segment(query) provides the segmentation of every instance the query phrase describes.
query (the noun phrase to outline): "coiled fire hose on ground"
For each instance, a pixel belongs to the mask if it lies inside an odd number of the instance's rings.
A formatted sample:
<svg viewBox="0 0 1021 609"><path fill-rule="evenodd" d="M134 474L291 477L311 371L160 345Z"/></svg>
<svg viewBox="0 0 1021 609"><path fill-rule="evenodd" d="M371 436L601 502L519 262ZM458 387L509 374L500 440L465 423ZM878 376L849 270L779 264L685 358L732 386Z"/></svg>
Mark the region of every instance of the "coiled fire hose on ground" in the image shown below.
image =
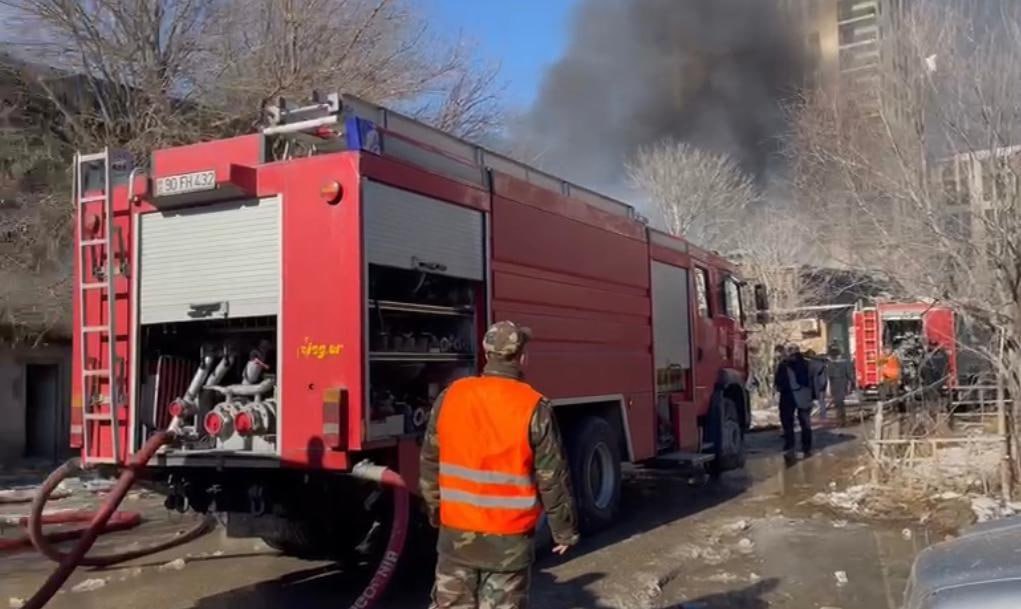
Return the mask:
<svg viewBox="0 0 1021 609"><path fill-rule="evenodd" d="M137 478L138 471L146 465L159 448L173 441L177 434L169 430L155 433L130 460L104 502L95 513L90 524L70 552L60 552L41 530L45 520L43 513L49 497L63 480L78 473L81 469L79 460L73 458L53 472L42 484L33 502L29 522L29 535L34 546L45 556L58 563L57 567L35 594L23 605L23 609L40 609L47 604L78 566L106 566L152 554L189 542L211 531L216 523L210 515L187 531L162 542L130 551L99 556L86 556L100 534L108 530L107 524ZM405 544L409 514L409 495L403 480L396 472L384 467L361 463L351 472L355 477L392 487L394 494L393 519L388 546L370 582L352 605L352 609L370 609L383 594L396 569L396 565Z"/></svg>

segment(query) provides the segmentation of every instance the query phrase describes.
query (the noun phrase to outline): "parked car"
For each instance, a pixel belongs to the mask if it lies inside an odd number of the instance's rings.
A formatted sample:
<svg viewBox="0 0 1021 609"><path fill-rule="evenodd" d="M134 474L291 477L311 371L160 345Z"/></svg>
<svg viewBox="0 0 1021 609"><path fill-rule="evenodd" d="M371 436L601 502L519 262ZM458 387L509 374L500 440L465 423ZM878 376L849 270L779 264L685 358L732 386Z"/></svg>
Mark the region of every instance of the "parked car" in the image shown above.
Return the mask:
<svg viewBox="0 0 1021 609"><path fill-rule="evenodd" d="M920 553L915 561L905 595L905 609L1016 609L1021 606L1021 517L1013 517L976 525L954 540L934 545Z"/></svg>

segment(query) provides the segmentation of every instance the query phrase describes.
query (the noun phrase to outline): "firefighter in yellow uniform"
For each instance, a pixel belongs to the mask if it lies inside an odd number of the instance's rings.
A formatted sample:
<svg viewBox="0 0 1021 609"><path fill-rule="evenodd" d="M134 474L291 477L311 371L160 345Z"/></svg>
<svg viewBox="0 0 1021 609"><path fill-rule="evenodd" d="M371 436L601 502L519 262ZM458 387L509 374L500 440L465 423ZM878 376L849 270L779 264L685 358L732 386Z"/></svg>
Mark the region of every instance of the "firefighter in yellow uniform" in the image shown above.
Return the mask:
<svg viewBox="0 0 1021 609"><path fill-rule="evenodd" d="M482 376L458 380L436 399L421 452L420 485L432 524L439 527L438 560L431 607L438 609L524 609L528 603L531 564L534 560L534 532L544 509L554 540L556 553L561 554L578 541L577 518L560 437L549 401L523 380L524 347L532 332L509 322L497 322L487 332L483 341L487 362Z"/></svg>

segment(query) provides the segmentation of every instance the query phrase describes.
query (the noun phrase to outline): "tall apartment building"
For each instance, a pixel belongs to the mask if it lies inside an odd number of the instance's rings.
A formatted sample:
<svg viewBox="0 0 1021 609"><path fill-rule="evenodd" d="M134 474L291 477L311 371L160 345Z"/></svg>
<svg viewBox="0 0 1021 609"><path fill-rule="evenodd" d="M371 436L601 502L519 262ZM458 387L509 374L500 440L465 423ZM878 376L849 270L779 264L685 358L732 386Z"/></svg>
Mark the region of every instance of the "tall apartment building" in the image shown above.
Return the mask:
<svg viewBox="0 0 1021 609"><path fill-rule="evenodd" d="M988 223L995 225L1000 222L1000 215L1014 208L1021 186L1018 182L1018 176L1021 171L1021 145L965 152L941 160L933 164L934 179L945 197L945 216L947 229L963 240L982 239L984 226Z"/></svg>
<svg viewBox="0 0 1021 609"><path fill-rule="evenodd" d="M782 6L796 23L804 38L806 57L813 68L810 72L808 86L820 86L837 95L855 95L875 112L882 102L894 108L904 103L904 93L884 82L884 76L893 74L907 65L897 53L897 32L898 22L911 0L780 0Z"/></svg>

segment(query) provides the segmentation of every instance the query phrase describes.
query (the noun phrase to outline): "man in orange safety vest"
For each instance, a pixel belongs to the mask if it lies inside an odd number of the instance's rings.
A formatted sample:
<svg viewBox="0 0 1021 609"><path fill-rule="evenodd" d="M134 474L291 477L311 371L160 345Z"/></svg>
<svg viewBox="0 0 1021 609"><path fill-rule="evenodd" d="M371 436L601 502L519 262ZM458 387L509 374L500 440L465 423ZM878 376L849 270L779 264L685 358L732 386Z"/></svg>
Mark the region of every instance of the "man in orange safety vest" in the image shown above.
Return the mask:
<svg viewBox="0 0 1021 609"><path fill-rule="evenodd" d="M893 398L897 393L900 387L901 376L902 372L900 359L895 351L889 350L879 360L881 378L880 391L880 399L885 401Z"/></svg>
<svg viewBox="0 0 1021 609"><path fill-rule="evenodd" d="M523 609L527 606L531 565L534 559L534 533L544 509L558 554L562 554L578 540L576 511L570 488L570 476L550 402L523 380L524 350L532 331L503 320L490 327L482 341L487 361L482 375L454 381L435 401L421 451L420 485L432 524L439 527L438 558L431 608L466 608Z"/></svg>

